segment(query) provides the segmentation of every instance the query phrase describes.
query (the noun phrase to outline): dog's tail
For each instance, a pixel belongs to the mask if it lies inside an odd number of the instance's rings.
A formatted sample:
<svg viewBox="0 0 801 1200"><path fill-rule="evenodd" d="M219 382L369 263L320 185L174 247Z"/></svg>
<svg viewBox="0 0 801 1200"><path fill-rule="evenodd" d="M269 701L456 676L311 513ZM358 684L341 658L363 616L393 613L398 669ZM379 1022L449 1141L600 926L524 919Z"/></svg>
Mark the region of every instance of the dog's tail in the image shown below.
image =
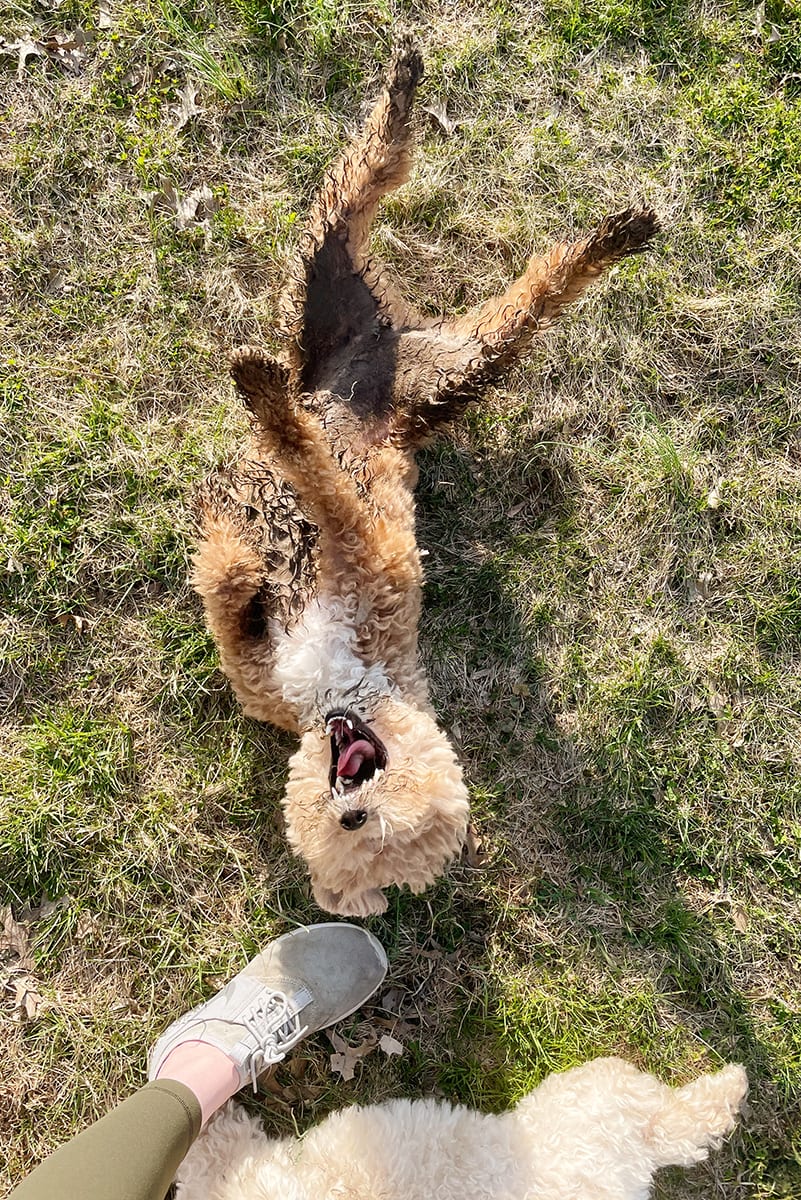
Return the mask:
<svg viewBox="0 0 801 1200"><path fill-rule="evenodd" d="M743 1067L737 1064L730 1064L717 1073L704 1075L682 1088L669 1092L650 1123L647 1138L652 1149L656 1166L680 1165L688 1166L706 1158L709 1148L716 1146L733 1128L748 1088L747 1076Z"/></svg>
<svg viewBox="0 0 801 1200"><path fill-rule="evenodd" d="M375 516L368 502L360 497L353 480L337 463L318 421L305 409L291 386L289 370L257 348L244 346L231 355L231 372L245 403L257 420L257 436L261 450L276 460L283 475L294 489L304 510L321 532L321 556L333 553L339 561L345 560L358 571L374 541Z"/></svg>

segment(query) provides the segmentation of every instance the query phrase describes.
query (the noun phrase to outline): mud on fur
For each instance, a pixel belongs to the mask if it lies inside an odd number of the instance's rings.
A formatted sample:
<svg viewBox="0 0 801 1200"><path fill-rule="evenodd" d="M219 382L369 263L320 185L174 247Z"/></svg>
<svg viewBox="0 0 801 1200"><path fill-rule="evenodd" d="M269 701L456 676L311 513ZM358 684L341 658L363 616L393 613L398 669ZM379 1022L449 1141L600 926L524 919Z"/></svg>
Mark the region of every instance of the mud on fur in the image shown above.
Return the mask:
<svg viewBox="0 0 801 1200"><path fill-rule="evenodd" d="M433 881L463 844L468 818L468 793L456 755L435 720L417 650L422 571L415 535L415 451L450 422L612 264L643 249L658 227L653 211L630 209L604 219L594 234L532 258L524 274L504 292L458 318L426 318L405 303L385 267L369 255L369 230L381 197L405 182L410 171L410 112L423 65L416 47L404 41L389 70L386 85L361 133L327 174L312 207L288 286L281 299L281 361L248 346L232 355L232 373L252 418L251 442L235 467L217 472L202 486L196 503L200 539L192 573L226 672L246 714L300 734L300 748L291 759L284 803L289 841L310 867L315 900L326 911L363 917L386 909L385 886L401 884L420 892Z"/></svg>

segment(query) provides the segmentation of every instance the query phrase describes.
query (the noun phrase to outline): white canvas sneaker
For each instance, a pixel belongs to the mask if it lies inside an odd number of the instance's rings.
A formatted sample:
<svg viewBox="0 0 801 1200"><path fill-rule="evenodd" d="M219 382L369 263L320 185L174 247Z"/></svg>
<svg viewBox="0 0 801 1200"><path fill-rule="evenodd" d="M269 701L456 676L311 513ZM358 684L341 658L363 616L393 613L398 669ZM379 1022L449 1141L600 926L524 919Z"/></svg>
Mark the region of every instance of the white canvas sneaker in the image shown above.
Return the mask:
<svg viewBox="0 0 801 1200"><path fill-rule="evenodd" d="M356 1011L379 987L387 971L386 953L375 937L361 927L333 921L300 928L273 941L214 996L173 1022L157 1041L149 1057L148 1078L153 1081L168 1054L185 1041L199 1041L217 1047L229 1057L240 1075L240 1087L249 1079L255 1087L257 1075L282 1059L302 1038L331 1025Z"/></svg>

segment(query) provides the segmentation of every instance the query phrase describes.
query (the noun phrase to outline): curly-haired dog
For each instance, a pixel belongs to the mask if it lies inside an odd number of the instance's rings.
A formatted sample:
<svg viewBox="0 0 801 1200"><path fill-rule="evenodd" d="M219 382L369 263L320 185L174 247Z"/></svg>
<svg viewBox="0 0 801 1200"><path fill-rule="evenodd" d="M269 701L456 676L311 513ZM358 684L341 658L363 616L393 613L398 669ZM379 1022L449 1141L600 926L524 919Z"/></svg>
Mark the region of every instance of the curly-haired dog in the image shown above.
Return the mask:
<svg viewBox="0 0 801 1200"><path fill-rule="evenodd" d="M674 1090L618 1058L602 1058L549 1078L505 1115L486 1115L435 1100L396 1100L370 1107L351 1106L333 1114L299 1139L268 1140L260 1122L232 1103L214 1117L178 1170L177 1200L335 1200L557 1200L646 1200L655 1170L668 1165L689 1166L700 1161L731 1131L748 1087L744 1069L735 1064Z"/></svg>
<svg viewBox="0 0 801 1200"><path fill-rule="evenodd" d="M410 167L409 114L422 66L417 51L405 44L396 57L383 92L359 137L330 171L312 209L290 285L282 298L284 360L247 347L233 355L232 372L252 416L252 441L238 465L210 477L198 498L200 540L193 577L226 672L247 714L301 734L300 750L291 759L285 805L289 841L309 864L316 902L328 911L361 916L385 910L384 886L408 884L416 892L426 887L462 845L468 817L467 792L454 751L435 721L418 655L417 634L422 573L414 526L415 451L472 399L611 264L642 249L657 225L653 212L629 210L606 219L595 234L532 259L524 275L503 294L456 319L427 320L401 300L382 267L368 256L368 232L380 198L406 180Z"/></svg>

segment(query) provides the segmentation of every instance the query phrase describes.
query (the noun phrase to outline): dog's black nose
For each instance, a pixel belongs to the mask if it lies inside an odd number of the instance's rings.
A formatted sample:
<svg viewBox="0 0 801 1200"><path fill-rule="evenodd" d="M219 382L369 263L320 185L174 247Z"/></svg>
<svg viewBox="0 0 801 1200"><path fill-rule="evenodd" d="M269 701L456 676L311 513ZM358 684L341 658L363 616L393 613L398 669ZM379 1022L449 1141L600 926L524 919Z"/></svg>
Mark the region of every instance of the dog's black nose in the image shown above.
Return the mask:
<svg viewBox="0 0 801 1200"><path fill-rule="evenodd" d="M340 823L343 828L350 831L360 828L367 820L368 814L366 810L360 809L358 810L350 810L344 813L340 818Z"/></svg>

